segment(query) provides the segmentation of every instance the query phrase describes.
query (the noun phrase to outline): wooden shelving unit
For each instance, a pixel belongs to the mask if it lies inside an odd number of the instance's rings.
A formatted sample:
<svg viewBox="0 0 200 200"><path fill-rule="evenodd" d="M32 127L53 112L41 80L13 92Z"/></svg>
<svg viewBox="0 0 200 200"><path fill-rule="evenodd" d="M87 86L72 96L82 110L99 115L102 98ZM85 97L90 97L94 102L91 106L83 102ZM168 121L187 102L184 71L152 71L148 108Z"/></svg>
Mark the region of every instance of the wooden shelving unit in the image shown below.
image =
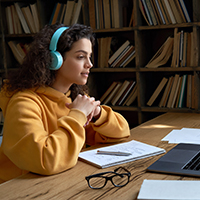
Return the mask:
<svg viewBox="0 0 200 200"><path fill-rule="evenodd" d="M128 121L131 128L163 113L170 112L199 112L200 108L199 81L199 75L200 69L199 60L200 34L199 30L200 24L200 1L196 0L184 0L186 1L190 1L192 6L192 23L182 23L163 25L149 26L145 21L139 7L139 0L124 0L129 2L132 7L133 4L134 12L135 26L133 27L114 28L104 29L94 29L97 38L110 36L114 36L120 38L126 38L130 40L134 43L136 51L136 57L133 63L124 68L99 68L96 66L91 70L91 74L89 80L89 84L91 87L90 93L97 99L101 97L113 81L120 80L131 79L136 80L138 87L138 96L136 101L130 106L112 106L113 109L123 114ZM191 74L195 76L195 82L196 92L194 97L198 103L198 107L194 109L186 108L159 108L155 102L151 107L147 106L147 102L161 80L165 76L175 75L176 73L181 74ZM173 36L175 27L179 30L193 31L195 40L195 61L196 65L193 67L183 67L171 68L169 61L166 65L153 69L145 68L145 66L164 42L169 35ZM1 17L0 37L1 41L0 54L1 58L0 65L0 76L5 77L7 71L14 68L17 64L7 44L7 41L12 40L20 40L31 41L34 34L9 35L7 31L5 17ZM49 9L45 9L41 16L44 18L43 23L48 23L55 4L57 2L66 2L64 1L55 1L37 0L23 1L21 0L20 2L40 3L41 1L49 5ZM4 12L5 6L15 2L10 0L10 1L3 0L0 2L1 16Z"/></svg>

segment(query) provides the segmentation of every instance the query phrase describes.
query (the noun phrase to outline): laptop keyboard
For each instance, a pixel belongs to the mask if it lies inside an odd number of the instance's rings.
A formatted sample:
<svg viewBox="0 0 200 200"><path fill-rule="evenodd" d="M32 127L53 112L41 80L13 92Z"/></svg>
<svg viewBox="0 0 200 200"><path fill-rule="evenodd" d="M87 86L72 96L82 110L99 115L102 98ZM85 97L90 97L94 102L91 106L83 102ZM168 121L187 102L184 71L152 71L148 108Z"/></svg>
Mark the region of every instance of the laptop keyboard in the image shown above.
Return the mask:
<svg viewBox="0 0 200 200"><path fill-rule="evenodd" d="M197 153L197 154L184 165L182 169L191 170L200 170L200 152Z"/></svg>

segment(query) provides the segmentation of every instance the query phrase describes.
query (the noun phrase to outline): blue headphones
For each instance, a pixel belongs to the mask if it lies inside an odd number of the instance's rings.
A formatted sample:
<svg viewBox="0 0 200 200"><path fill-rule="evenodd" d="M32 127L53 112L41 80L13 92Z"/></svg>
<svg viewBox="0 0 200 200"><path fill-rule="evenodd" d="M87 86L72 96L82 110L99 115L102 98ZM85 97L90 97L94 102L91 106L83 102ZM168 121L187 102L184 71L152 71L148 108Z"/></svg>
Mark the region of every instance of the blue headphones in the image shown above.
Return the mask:
<svg viewBox="0 0 200 200"><path fill-rule="evenodd" d="M67 29L69 28L67 27L62 27L58 29L57 29L53 35L51 39L49 48L52 58L52 63L50 67L48 67L52 70L57 70L61 67L63 62L63 58L61 54L57 51L56 52L57 48L57 44L60 37L63 32Z"/></svg>

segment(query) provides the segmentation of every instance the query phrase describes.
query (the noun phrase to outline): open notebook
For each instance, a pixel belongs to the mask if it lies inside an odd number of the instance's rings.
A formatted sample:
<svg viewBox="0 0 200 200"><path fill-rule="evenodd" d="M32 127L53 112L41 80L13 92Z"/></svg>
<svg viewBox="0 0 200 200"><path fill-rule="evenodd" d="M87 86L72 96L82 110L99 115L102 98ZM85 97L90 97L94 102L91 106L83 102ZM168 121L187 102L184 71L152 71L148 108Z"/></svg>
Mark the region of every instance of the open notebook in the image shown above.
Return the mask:
<svg viewBox="0 0 200 200"><path fill-rule="evenodd" d="M98 149L90 150L82 152L79 155L79 159L83 161L87 162L100 168L104 168L116 165L125 163L144 158L160 154L165 153L165 150L158 147L157 147L140 142L133 140L128 142L127 142L100 148ZM98 150L104 151L119 152L126 152L131 154L132 155L124 156L107 155L97 154Z"/></svg>

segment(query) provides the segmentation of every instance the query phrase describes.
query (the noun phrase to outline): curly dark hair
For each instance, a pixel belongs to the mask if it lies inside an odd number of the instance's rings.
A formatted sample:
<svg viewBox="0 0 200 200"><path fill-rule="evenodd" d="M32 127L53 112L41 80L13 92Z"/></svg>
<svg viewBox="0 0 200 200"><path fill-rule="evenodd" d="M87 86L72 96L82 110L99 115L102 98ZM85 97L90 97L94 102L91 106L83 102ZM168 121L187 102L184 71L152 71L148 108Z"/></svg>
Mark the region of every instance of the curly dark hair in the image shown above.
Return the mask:
<svg viewBox="0 0 200 200"><path fill-rule="evenodd" d="M52 36L57 29L65 25L57 23L53 25L47 25L38 33L34 37L34 39L30 46L29 50L21 66L13 73L9 74L8 79L7 92L13 92L22 91L26 89L35 88L42 86L50 86L54 83L56 75L56 70L50 70L49 67L51 65L52 59L49 49L49 46ZM57 51L62 55L63 59L66 52L71 50L73 43L83 38L86 38L90 40L93 46L95 40L93 32L91 28L87 26L80 24L74 24L64 31L60 37L58 41L57 47ZM88 93L88 87L85 85L79 85L73 84L70 89L71 91L71 98L73 99L79 94L83 94Z"/></svg>

